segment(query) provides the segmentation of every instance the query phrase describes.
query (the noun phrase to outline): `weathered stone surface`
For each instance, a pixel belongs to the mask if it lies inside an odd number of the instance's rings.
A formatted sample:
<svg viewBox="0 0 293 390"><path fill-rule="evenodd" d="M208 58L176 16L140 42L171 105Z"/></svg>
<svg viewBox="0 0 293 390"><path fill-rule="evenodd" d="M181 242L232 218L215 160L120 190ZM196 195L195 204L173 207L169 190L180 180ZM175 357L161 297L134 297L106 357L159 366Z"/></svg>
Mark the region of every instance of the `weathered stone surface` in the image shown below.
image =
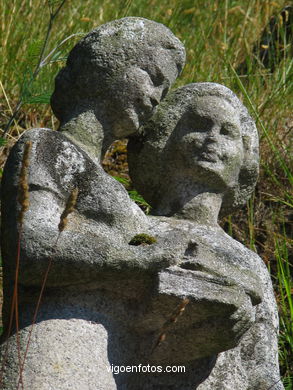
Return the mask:
<svg viewBox="0 0 293 390"><path fill-rule="evenodd" d="M142 130L140 135L131 139L129 143L129 164L131 177L136 187L154 208L153 213L157 215L168 215L169 224L176 222L180 225L179 230L191 229L193 240L189 244L189 248L180 267L189 270L191 278L196 278L203 271L205 281L209 276L211 296L207 297L210 304L213 297L225 302L223 282L228 281L231 287L234 283L239 292L244 291L250 296L252 303L256 304L255 308L247 307L239 316L240 328L247 326L247 332L238 339L238 346L234 345L226 352L220 353L212 370L208 377L197 389L204 390L240 389L251 390L283 389L279 376L277 339L278 331L278 315L271 282L268 271L260 258L227 235L223 233L217 224L218 214L225 215L245 202L254 188L258 169L258 141L256 128L246 109L232 92L225 87L214 83L199 83L182 87L170 94L161 104L150 121ZM188 292L197 286L197 282L185 284L186 276L180 275L181 282L174 283L174 274L179 275L178 271L171 271L170 283L165 283L166 277L161 280L162 290L166 289L169 295L181 289ZM211 287L218 272L220 273L222 286L217 292ZM210 326L205 336L214 334ZM225 332L221 327L219 331L225 341ZM228 321L229 315L223 309L222 314ZM214 343L208 340L206 350ZM264 293L260 304L260 288ZM215 324L221 324L221 314ZM205 287L201 285L201 292L205 293ZM207 327L214 322L209 320Z"/></svg>
<svg viewBox="0 0 293 390"><path fill-rule="evenodd" d="M3 250L5 291L4 316L7 329L15 269L15 243L17 239L17 185L24 144L29 140L33 143L29 167L30 207L25 216L21 244L20 287L20 325L21 351L24 352L40 287L51 255L53 260L40 310L33 334L23 373L24 383L32 390L60 386L64 388L93 389L99 384L99 388L118 389L156 388L160 386L184 386L190 389L208 375L218 352L234 347L254 321L252 305L260 302L262 293L249 256L241 254L241 261L236 259L234 247L221 254L218 249L219 241L216 237L226 235L219 229L213 238L207 241L207 229L203 226L197 229L187 221L165 218L147 218L129 198L124 188L110 177L77 146L73 144L62 134L46 129L35 129L26 132L13 149L6 164L3 185L6 190L2 195L3 213ZM174 382L169 374L147 378L137 375L113 375L104 368L113 364L185 364L189 371ZM67 228L60 236L57 248L58 224L70 190L76 186L80 189L76 210L71 216ZM10 345L5 374L4 390L18 381L16 334L8 340ZM183 316L168 330L166 342L154 348L164 325L186 296L190 301ZM157 242L148 246L129 246L130 239L141 232L154 236Z"/></svg>
<svg viewBox="0 0 293 390"><path fill-rule="evenodd" d="M139 233L144 233L148 228L148 219L138 206L132 202L123 186L104 172L100 165L95 164L79 147L74 145L61 133L57 133L47 129L35 129L26 132L13 149L6 164L3 180L3 239L3 248L5 256L5 272L13 278L15 243L17 239L17 226L16 217L19 206L16 200L18 183L23 147L28 140L33 141L29 167L30 205L25 217L23 232L21 272L20 284L30 286L40 286L42 281L41 276L46 268L48 259L54 255L54 267L47 282L49 286L65 286L78 283L86 284L95 281L101 270L140 269L158 269L162 265L167 266L172 263L178 254L171 249L160 265L158 256L161 246L167 246L177 241L180 249L184 248L178 239L169 235L164 238L166 245L158 241L156 247L159 251L152 260L150 253L150 246L139 246L127 245L132 237ZM57 251L55 251L55 243L58 236L58 224L71 190L75 187L79 188L77 211L71 215L69 225L59 239ZM143 251L146 255L145 263L142 259Z"/></svg>
<svg viewBox="0 0 293 390"><path fill-rule="evenodd" d="M104 24L91 32L80 41L71 51L67 61L66 67L61 70L56 79L55 90L51 100L52 108L61 123L61 129L73 135L75 140L90 148L98 147L103 154L114 140L135 133L142 124L150 117L154 108L166 94L169 89L184 66L185 56L184 47L168 28L161 24L142 18L128 17Z"/></svg>
<svg viewBox="0 0 293 390"><path fill-rule="evenodd" d="M105 366L109 365L107 353L109 326L103 324L104 319L108 324L121 312L124 318L117 319L121 332L117 332L117 337L123 337L121 324L136 321L125 307L129 305L128 300L136 301L148 288L150 275L157 269L176 262L183 250L179 237L158 237L156 247L140 247L128 245L132 237L147 230L148 222L142 211L130 200L126 191L117 181L105 174L100 165L95 165L84 152L74 145L62 134L46 129L36 129L27 132L13 149L7 162L3 182L3 236L2 247L5 273L4 278L5 295L4 312L6 330L10 309L15 269L15 245L17 241L16 200L18 179L24 143L29 140L33 143L30 159L30 207L25 217L21 244L20 289L20 310L21 350L23 354L39 291L50 257L53 256L53 262L46 285L47 287L33 335L24 371L24 382L29 389L73 388L80 389L115 388L113 374L105 372ZM66 230L60 235L57 250L55 244L58 234L58 224L70 190L77 185L80 189L76 213L72 214ZM18 375L16 341L15 336L9 340L10 347L4 380L4 389L17 385ZM116 340L112 346L114 356L117 342L123 352L130 339L123 346ZM170 245L175 239L178 243L178 254ZM152 259L154 248L156 253ZM158 254L162 261L161 266Z"/></svg>
<svg viewBox="0 0 293 390"><path fill-rule="evenodd" d="M135 186L145 198L155 208L154 212L159 215L174 215L178 210L186 212L188 219L192 210L192 206L188 211L188 202L194 197L195 187L202 192L209 190L214 193L214 187L224 192L224 197L221 207L220 215L229 214L235 209L246 202L254 188L258 172L258 140L256 126L243 105L230 89L215 83L195 83L180 88L169 94L157 110L155 114L142 131L141 137L131 139L129 146L129 162L131 174Z"/></svg>
<svg viewBox="0 0 293 390"><path fill-rule="evenodd" d="M264 293L263 302L255 307L255 323L243 337L241 341L237 347L218 355L216 363L209 377L197 388L200 390L229 390L240 389L266 390L271 389L276 390L280 390L284 389L279 375L278 356L278 344L277 340L278 332L278 315L271 281L267 270L262 260L254 254L255 271L260 278Z"/></svg>
<svg viewBox="0 0 293 390"><path fill-rule="evenodd" d="M22 373L24 390L156 390L215 390L254 390L283 389L279 379L277 352L278 319L269 274L258 256L227 235L217 223L219 213L224 214L241 205L253 191L258 169L258 145L256 128L246 110L233 93L223 86L209 83L193 84L175 91L158 107L156 113L140 134L129 142L131 178L154 208L155 216L147 217L131 200L122 185L106 174L101 167L99 157L112 139L134 133L148 117L180 71L184 56L182 45L164 26L139 18L126 18L105 25L92 32L76 46L56 81L56 89L52 99L53 108L61 121L61 133L42 128L27 131L13 148L5 167L2 185L2 249L4 268L4 326L7 333L15 276L16 245L19 231L17 195L20 171L25 142L32 142L28 179L30 206L24 217L20 246L19 291L19 332L13 327L5 356L6 342L0 346L1 357L5 359L2 390L18 388L19 376L18 354L23 360L40 289L51 258L52 262ZM145 373L124 372L114 376L110 366L152 366L185 365L184 373L151 372ZM70 214L66 229L59 235L58 224L70 193L76 186L79 190L74 211ZM133 245L133 237L143 234L150 236L149 245Z"/></svg>

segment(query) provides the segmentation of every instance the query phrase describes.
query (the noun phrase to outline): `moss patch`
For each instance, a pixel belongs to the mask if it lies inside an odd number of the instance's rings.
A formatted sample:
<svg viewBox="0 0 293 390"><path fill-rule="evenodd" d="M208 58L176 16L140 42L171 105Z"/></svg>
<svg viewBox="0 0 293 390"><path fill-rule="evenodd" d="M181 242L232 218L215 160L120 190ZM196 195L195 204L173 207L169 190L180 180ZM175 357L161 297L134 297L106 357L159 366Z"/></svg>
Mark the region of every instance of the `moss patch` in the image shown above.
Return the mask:
<svg viewBox="0 0 293 390"><path fill-rule="evenodd" d="M153 237L144 233L136 235L130 240L129 245L133 245L137 246L142 245L150 245L155 243L156 241L157 240Z"/></svg>

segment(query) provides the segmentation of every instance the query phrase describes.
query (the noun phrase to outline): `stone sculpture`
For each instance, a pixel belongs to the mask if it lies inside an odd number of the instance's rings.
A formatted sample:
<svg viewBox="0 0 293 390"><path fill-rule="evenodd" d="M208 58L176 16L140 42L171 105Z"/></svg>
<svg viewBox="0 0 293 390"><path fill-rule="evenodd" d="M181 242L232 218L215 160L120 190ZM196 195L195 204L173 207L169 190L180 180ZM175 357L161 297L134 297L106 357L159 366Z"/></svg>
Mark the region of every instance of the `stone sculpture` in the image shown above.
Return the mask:
<svg viewBox="0 0 293 390"><path fill-rule="evenodd" d="M256 127L246 109L234 94L226 87L213 83L199 83L188 85L178 89L172 93L161 103L153 117L141 132L140 136L131 139L128 145L128 157L131 178L135 186L153 207L153 214L159 216L169 216L169 218L153 217L169 224L175 223L177 228L187 231L195 238L179 266L190 273L185 275L174 266L160 273L163 289L167 290L168 294L194 296L195 302L202 300L208 302L210 307L217 301L228 303L222 295L224 285L234 286L239 294L250 296L254 309L246 303L241 304L242 309L247 307L240 315L245 323L236 320L237 310L231 315L236 321L229 330L230 338L236 327L240 330L239 337L234 339L235 345L231 349L221 346L226 351L220 354L210 375L197 389L203 390L226 389L253 389L258 390L283 389L279 376L277 339L278 329L278 316L269 274L261 259L254 253L226 235L217 223L218 215L226 215L244 203L249 197L254 187L258 171L258 139ZM220 329L221 318L213 319L211 323L217 324L217 332L223 342L224 327ZM209 293L214 288L213 283L221 285L218 292ZM194 278L194 285L184 284L184 277L188 280ZM209 287L205 288L197 279L208 281ZM195 336L196 343L195 350L200 351L200 342ZM207 351L213 343L207 340L205 347ZM200 284L200 294L193 289ZM225 312L226 326L229 316ZM188 294L188 286L193 290ZM198 337L206 338L206 334Z"/></svg>
<svg viewBox="0 0 293 390"><path fill-rule="evenodd" d="M276 351L277 317L269 274L259 257L225 234L217 224L218 213L225 214L245 201L254 187L258 166L257 131L246 110L231 91L222 86L206 83L186 86L169 95L158 107L150 122L146 122L181 70L184 60L184 47L165 26L140 18L125 18L107 24L90 33L71 52L66 66L57 78L51 105L61 123L59 133L44 128L27 131L15 145L6 163L2 185L2 249L4 265L4 326L7 332L15 279L16 244L19 232L17 194L23 151L28 140L32 145L29 160L29 208L24 217L21 238L21 259L19 273L19 331L14 327L12 334L0 347L5 360L2 390L14 389L23 383L24 390L79 390L216 389L265 390L276 382L274 389L282 389L278 375ZM129 158L132 179L154 209L155 216L147 217L129 198L125 189L103 171L99 161L113 139L130 135ZM124 372L114 376L110 365L148 366L185 365L185 373L149 372ZM65 230L59 233L58 225L68 197L74 188L78 188L76 203ZM26 355L27 342L40 290L49 264L51 264L46 285ZM219 130L225 142L219 144Z"/></svg>
<svg viewBox="0 0 293 390"><path fill-rule="evenodd" d="M60 121L60 129L73 138L75 143L80 142L82 146L96 156L103 154L115 139L125 137L137 131L139 126L149 118L154 108L166 94L183 68L185 59L185 49L181 42L164 25L141 18L128 17L105 24L92 31L77 44L70 53L66 65L57 76L55 84L55 90L51 99L52 110Z"/></svg>

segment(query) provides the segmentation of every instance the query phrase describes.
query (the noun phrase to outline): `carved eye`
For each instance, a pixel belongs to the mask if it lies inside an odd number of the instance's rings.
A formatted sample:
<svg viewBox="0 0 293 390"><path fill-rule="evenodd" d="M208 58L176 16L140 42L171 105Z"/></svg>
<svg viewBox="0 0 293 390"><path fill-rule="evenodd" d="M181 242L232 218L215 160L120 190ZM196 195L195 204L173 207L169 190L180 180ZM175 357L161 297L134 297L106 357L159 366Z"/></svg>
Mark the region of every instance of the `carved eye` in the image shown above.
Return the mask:
<svg viewBox="0 0 293 390"><path fill-rule="evenodd" d="M226 127L228 126L222 126L220 132L220 134L225 135L230 135L230 132L228 128Z"/></svg>
<svg viewBox="0 0 293 390"><path fill-rule="evenodd" d="M157 69L145 70L148 73L151 80L154 86L157 87L163 85L165 81L166 81L164 76L162 72L161 72L159 68L155 68Z"/></svg>
<svg viewBox="0 0 293 390"><path fill-rule="evenodd" d="M241 135L240 134L239 130L237 126L231 123L226 123L221 126L220 134L227 136L231 138L237 138Z"/></svg>
<svg viewBox="0 0 293 390"><path fill-rule="evenodd" d="M210 118L202 117L204 116L195 115L197 116L193 117L192 131L197 132L204 133L208 131L213 126L213 122Z"/></svg>

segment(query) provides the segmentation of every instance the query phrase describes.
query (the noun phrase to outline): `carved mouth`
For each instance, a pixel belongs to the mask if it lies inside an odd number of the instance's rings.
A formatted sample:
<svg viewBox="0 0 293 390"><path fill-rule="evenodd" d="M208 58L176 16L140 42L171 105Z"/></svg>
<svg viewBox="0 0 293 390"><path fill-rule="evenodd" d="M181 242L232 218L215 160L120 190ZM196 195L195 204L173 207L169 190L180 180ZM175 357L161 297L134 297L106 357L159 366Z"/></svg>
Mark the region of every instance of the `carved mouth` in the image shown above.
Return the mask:
<svg viewBox="0 0 293 390"><path fill-rule="evenodd" d="M142 103L138 109L138 113L140 125L142 125L145 121L149 119L153 113L157 104L153 104L151 101L148 103L144 102L143 105Z"/></svg>
<svg viewBox="0 0 293 390"><path fill-rule="evenodd" d="M218 154L213 152L202 152L199 156L199 160L202 160L210 162L218 162L219 158Z"/></svg>
<svg viewBox="0 0 293 390"><path fill-rule="evenodd" d="M200 151L199 156L199 160L202 160L215 163L219 161L220 160L220 156L217 149L215 147L209 146L204 146Z"/></svg>

